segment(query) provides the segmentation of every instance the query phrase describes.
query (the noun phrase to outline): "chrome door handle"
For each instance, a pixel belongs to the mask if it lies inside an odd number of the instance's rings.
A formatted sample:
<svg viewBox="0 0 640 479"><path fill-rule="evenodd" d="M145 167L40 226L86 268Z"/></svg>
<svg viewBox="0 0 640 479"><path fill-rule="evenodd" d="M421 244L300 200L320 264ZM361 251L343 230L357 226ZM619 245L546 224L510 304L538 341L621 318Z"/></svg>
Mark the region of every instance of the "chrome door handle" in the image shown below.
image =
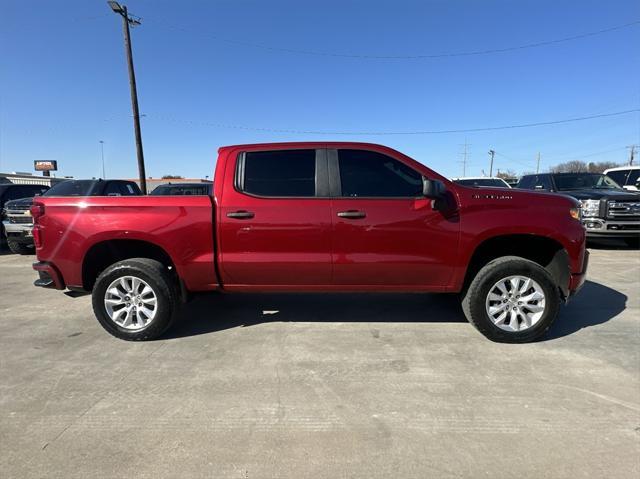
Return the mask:
<svg viewBox="0 0 640 479"><path fill-rule="evenodd" d="M241 211L230 212L225 215L229 218L238 219L250 219L254 217L256 215L252 212L243 210L239 210Z"/></svg>
<svg viewBox="0 0 640 479"><path fill-rule="evenodd" d="M366 217L366 213L362 211L354 210L347 210L349 211L338 212L337 215L338 217L352 219L361 219Z"/></svg>

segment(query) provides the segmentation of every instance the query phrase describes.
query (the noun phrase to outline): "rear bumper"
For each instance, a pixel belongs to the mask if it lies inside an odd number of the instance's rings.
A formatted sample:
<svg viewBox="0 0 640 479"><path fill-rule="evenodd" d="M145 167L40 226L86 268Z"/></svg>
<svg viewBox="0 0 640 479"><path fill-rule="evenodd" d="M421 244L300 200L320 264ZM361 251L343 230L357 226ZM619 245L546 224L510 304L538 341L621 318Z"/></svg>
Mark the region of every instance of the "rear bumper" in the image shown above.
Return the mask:
<svg viewBox="0 0 640 479"><path fill-rule="evenodd" d="M53 264L46 262L37 262L32 265L34 270L38 272L39 278L34 283L35 286L54 289L63 290L66 288L64 281L61 274Z"/></svg>
<svg viewBox="0 0 640 479"><path fill-rule="evenodd" d="M570 274L569 283L569 293L566 299L573 297L583 286L586 280L587 275L587 271L589 260L589 251L585 250L585 254L583 264L583 272L576 274Z"/></svg>

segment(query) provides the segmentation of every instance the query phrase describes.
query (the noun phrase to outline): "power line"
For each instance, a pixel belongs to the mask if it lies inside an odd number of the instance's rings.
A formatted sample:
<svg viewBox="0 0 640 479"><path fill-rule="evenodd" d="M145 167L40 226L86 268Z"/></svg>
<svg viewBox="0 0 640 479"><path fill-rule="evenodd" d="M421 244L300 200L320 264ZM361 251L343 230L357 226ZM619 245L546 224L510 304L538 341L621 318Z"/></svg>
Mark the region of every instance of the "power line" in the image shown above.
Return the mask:
<svg viewBox="0 0 640 479"><path fill-rule="evenodd" d="M423 59L431 59L451 57L459 57L494 54L540 47L552 45L600 35L635 26L640 24L639 20L607 28L561 38L529 43L521 45L491 49L430 54L404 55L388 55L332 52L280 47L223 37L205 31L204 36L223 42L236 45L293 54L361 59L395 59L400 60ZM167 28L185 32L191 32L189 28L172 26L156 19L157 24L163 24Z"/></svg>
<svg viewBox="0 0 640 479"><path fill-rule="evenodd" d="M421 135L463 133L503 130L525 128L560 124L617 116L638 112L640 112L640 108L602 114L570 118L566 119L509 125L490 127L483 127L463 129L433 130L401 131L358 131L304 130L255 127L241 125L201 122L190 120L180 120L160 115L154 117L169 121L186 123L190 124L223 128L276 133L302 134L319 135L347 135L378 136L407 135ZM153 119L153 114L148 116Z"/></svg>

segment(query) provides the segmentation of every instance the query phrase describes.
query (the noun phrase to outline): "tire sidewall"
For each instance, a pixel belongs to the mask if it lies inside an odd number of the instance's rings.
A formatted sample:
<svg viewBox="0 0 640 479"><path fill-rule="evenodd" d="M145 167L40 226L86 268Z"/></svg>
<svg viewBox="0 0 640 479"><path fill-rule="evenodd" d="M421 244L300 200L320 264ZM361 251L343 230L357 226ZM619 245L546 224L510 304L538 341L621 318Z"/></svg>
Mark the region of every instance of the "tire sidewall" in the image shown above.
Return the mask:
<svg viewBox="0 0 640 479"><path fill-rule="evenodd" d="M521 261L514 260L509 262L497 265L484 275L481 282L473 293L470 303L470 312L480 330L492 340L508 342L525 342L532 341L542 336L549 328L558 314L560 299L558 289L550 275L541 267L536 264L525 260ZM515 275L519 275L530 278L537 282L543 290L545 295L545 310L539 321L532 327L520 332L510 332L502 329L495 325L486 311L486 300L490 291L497 282L503 279Z"/></svg>
<svg viewBox="0 0 640 479"><path fill-rule="evenodd" d="M7 243L8 247L12 253L22 255L27 255L35 253L35 247L31 245L19 242L8 240Z"/></svg>
<svg viewBox="0 0 640 479"><path fill-rule="evenodd" d="M96 281L92 294L92 302L95 315L102 326L111 334L119 338L129 340L137 340L152 339L163 333L171 323L173 312L170 290L163 281L132 265L117 265L103 272ZM157 311L152 321L142 329L130 330L117 325L109 316L104 305L104 301L106 290L113 281L124 276L132 276L144 280L153 290L156 296L157 304Z"/></svg>

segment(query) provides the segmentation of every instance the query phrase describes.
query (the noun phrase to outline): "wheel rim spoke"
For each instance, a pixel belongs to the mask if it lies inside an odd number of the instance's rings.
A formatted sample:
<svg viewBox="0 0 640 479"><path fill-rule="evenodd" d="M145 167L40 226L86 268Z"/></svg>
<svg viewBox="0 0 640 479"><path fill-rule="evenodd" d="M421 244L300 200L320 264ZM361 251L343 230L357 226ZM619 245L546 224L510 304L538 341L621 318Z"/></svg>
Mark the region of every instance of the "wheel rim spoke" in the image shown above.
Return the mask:
<svg viewBox="0 0 640 479"><path fill-rule="evenodd" d="M535 326L540 320L546 310L546 300L544 291L538 282L529 277L520 275L512 275L499 280L490 289L486 297L486 314L495 326L505 331L513 333L519 333Z"/></svg>
<svg viewBox="0 0 640 479"><path fill-rule="evenodd" d="M110 319L117 325L122 328L133 331L142 329L148 326L154 319L157 313L157 297L155 292L151 286L143 279L136 276L128 275L115 279L107 288L104 297L104 302L105 310Z"/></svg>

